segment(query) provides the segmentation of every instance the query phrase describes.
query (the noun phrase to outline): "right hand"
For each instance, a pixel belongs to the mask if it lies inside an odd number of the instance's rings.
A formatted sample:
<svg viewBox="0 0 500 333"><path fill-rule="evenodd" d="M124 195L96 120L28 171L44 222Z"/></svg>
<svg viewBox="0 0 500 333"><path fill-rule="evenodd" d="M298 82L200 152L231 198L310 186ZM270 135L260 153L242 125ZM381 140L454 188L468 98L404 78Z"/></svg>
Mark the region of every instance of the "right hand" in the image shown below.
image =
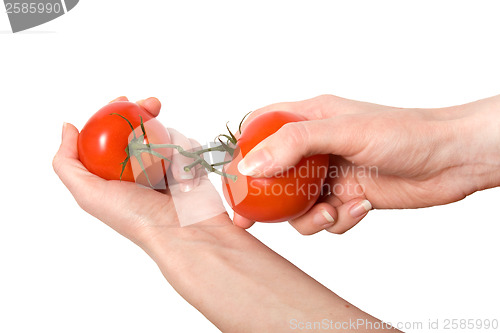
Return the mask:
<svg viewBox="0 0 500 333"><path fill-rule="evenodd" d="M332 174L327 177L325 186L333 193L320 199L310 211L290 222L301 234L312 234L324 229L334 233L343 233L358 223L371 209L414 208L445 204L460 200L477 190L498 185L500 162L497 149L491 150L500 143L498 127L500 120L499 97L451 108L439 109L403 109L349 100L330 95L325 95L299 102L273 104L253 112L245 122L249 122L255 117L265 112L279 110L301 114L309 120L286 124L278 131L263 141L247 154L239 166L241 172L256 177L271 176L282 170L296 165L303 157L318 154L330 154L330 170ZM235 214L234 223L243 228L250 227L255 222Z"/></svg>

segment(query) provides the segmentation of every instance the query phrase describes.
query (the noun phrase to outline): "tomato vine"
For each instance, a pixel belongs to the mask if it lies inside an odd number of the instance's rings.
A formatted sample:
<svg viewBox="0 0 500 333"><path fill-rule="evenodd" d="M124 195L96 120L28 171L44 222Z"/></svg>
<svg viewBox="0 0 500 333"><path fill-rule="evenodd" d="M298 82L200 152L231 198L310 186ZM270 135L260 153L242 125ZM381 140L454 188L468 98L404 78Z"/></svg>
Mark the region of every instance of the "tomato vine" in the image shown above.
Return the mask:
<svg viewBox="0 0 500 333"><path fill-rule="evenodd" d="M145 170L141 155L143 153L147 153L170 162L172 161L153 149L168 148L177 150L179 154L187 157L193 159L192 163L183 168L187 172L198 165L203 166L209 172L213 172L236 182L238 176L229 174L215 168L231 162L231 160L224 161L211 164L203 158L203 154L210 152L227 152L232 158L234 153L237 140L233 133L229 129L228 124L225 125L230 134L221 134L216 138L221 144L214 147L210 147L194 151L185 150L182 146L173 144L157 144L143 143L147 137L142 117L140 117L140 125L142 133L140 136L136 136L134 127L127 118L117 113L112 113L109 115L117 115L126 121L132 130L133 137L125 149L127 155L124 161L120 163L122 167L120 176L120 180L127 164L133 156L138 162L150 186L153 187ZM239 130L241 134L241 125L244 119L240 122ZM227 141L223 142L221 137L226 137Z"/></svg>

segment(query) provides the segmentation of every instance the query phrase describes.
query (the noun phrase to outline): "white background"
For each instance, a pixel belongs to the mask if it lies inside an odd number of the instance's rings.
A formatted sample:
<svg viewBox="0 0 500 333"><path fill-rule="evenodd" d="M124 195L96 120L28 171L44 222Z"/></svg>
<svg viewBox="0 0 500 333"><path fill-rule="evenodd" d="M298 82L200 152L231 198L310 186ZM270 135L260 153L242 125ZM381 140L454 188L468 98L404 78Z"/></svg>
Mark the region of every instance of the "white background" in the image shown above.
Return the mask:
<svg viewBox="0 0 500 333"><path fill-rule="evenodd" d="M58 148L63 120L81 127L94 112L116 96L126 95L135 100L157 95L164 104L159 121L203 142L223 131L226 120L236 124L247 111L275 102L298 100L329 93L353 99L403 107L442 107L468 102L500 93L500 3L496 1L182 1L85 0L61 18L20 34L11 34L7 16L0 6L0 67L1 163L2 187L0 234L0 332L215 332L219 331L175 292L164 279L152 260L133 244L81 210L52 170L51 159ZM407 211L373 211L361 224L341 237L324 232L310 237L301 236L287 224L258 224L250 230L258 238L339 295L378 318L392 323L438 319L500 318L500 297L498 261L500 227L498 214L499 188L477 193L460 202L440 207Z"/></svg>

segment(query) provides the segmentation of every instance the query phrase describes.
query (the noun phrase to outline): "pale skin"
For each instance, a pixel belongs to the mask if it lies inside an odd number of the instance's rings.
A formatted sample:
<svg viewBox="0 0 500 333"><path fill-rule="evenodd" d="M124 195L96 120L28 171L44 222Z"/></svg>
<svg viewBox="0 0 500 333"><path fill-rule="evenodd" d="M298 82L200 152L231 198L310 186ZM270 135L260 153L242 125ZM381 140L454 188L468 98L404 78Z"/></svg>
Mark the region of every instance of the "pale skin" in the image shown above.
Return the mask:
<svg viewBox="0 0 500 333"><path fill-rule="evenodd" d="M378 322L378 320L345 301L270 249L245 230L234 225L228 215L224 213L191 226L180 227L176 211L168 191L157 191L128 182L107 181L88 172L78 159L77 145L78 131L72 124L64 124L63 129L62 143L53 161L55 171L83 209L144 249L158 265L165 278L185 299L202 313L223 332L289 332L290 320L309 321L319 321L325 318L341 322L348 322L350 318L364 319L371 322ZM194 198L198 210L211 209L198 199L200 192L213 200L220 200L218 193L205 175L201 174L194 189L189 192ZM138 102L154 116L158 115L161 106L157 99L151 98ZM177 138L174 143L183 145L187 150L197 143L175 134ZM177 179L180 183L192 180ZM179 164L174 160L172 168Z"/></svg>
<svg viewBox="0 0 500 333"><path fill-rule="evenodd" d="M288 111L303 115L308 121L287 124L248 153L238 167L241 172L258 177L271 176L296 164L302 157L317 154L330 154L331 164L340 171L335 178L326 178L329 188L339 190L321 199L309 212L289 222L301 233L309 235L325 229L330 232L338 234L344 233L363 219L371 208L381 209L416 208L445 204L460 200L477 191L500 185L500 95L463 105L438 109L403 109L350 100L331 95L324 95L311 99L298 102L273 104L253 112L244 123L247 123L260 114L274 110ZM254 222L236 214L233 223L245 228L250 227Z"/></svg>
<svg viewBox="0 0 500 333"><path fill-rule="evenodd" d="M67 123L63 128L62 144L53 161L55 171L83 209L138 245L156 262L166 279L185 298L223 332L290 332L290 320L312 322L326 319L341 323L355 318L377 323L378 320L347 302L274 252L239 226L249 227L253 222L236 215L233 223L227 214L223 213L187 227L180 227L177 213L172 201L170 191L157 191L126 182L104 180L88 172L78 159L76 144L79 130ZM362 219L366 213L357 218L350 218L349 211L358 201L367 199L377 208L414 208L456 201L477 190L500 185L499 131L500 127L498 98L449 109L433 110L432 115L425 110L405 110L346 100L331 96L322 96L308 101L278 104L259 110L255 114L277 109L306 113L311 121L298 126L317 126L319 136L321 118L333 128L328 134L344 137L342 141L316 139L305 129L285 128L291 139L273 143L273 137L266 141L267 147L299 144L305 138L310 141L293 155L279 155L279 148L271 151L274 161L280 160L283 165L293 165L303 156L318 153L335 153L331 160L338 163L354 160L357 167L363 163L377 164L384 173L376 183L363 179L366 191L361 197L331 197L313 207L310 212L290 223L302 233L309 234L325 229L337 233L344 232ZM194 180L179 178L180 188L192 196L199 211L209 210L220 198L204 173L199 170ZM443 125L448 131L426 129L426 139L438 146L430 158L416 149L415 142L419 131L412 131L410 125L421 126L424 131L426 121L435 126ZM312 223L313 215L323 208L336 219L332 226L318 228ZM137 102L156 117L160 110L160 103L155 97ZM187 149L197 145L195 141L187 139L174 130L173 141ZM358 140L350 124L354 119L364 133ZM395 140L384 130L389 127L399 133L399 141ZM397 160L398 154L407 154L405 161L414 160L413 164ZM172 168L178 168L183 161L173 159ZM462 155L464 145L471 148L468 156ZM349 179L336 179L327 181L345 182L346 187ZM433 192L434 186L441 186L442 190ZM341 332L350 332L349 328L341 328ZM439 149L441 144L447 147Z"/></svg>

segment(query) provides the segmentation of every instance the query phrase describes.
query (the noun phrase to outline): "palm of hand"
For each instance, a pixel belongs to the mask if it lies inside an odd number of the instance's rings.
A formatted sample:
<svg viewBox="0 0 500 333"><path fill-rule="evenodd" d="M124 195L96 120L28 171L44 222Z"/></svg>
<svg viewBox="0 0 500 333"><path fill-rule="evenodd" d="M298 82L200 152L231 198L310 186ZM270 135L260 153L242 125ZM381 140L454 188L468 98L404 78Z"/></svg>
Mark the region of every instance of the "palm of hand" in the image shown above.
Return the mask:
<svg viewBox="0 0 500 333"><path fill-rule="evenodd" d="M188 223L196 223L225 212L220 196L208 179L206 172L199 170L195 172L194 179L186 180L180 178L178 172L169 172L168 187L162 190L156 190L140 186L134 183L111 180L105 180L89 172L79 160L77 148L78 131L72 124L66 124L63 129L63 140L60 148L54 159L53 164L55 171L83 209L121 234L138 244L143 243L160 233L171 232ZM180 144L186 149L191 149L189 140L174 130L169 129L174 144ZM182 169L184 161L178 155L174 154L171 168ZM190 192L182 188L182 183L187 181L191 182ZM159 111L159 107L151 113L157 115ZM195 202L197 210L191 209Z"/></svg>

